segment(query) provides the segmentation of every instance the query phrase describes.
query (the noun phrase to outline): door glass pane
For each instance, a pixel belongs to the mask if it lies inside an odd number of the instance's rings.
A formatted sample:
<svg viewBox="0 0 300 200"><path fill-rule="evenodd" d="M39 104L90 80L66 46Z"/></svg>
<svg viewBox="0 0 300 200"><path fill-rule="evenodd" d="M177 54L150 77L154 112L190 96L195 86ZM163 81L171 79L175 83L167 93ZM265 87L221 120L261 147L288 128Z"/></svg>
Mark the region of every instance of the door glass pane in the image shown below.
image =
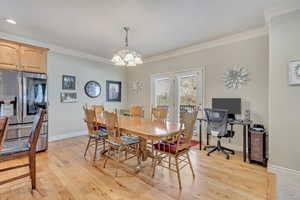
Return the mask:
<svg viewBox="0 0 300 200"><path fill-rule="evenodd" d="M180 112L186 112L193 111L196 107L198 103L197 100L197 94L198 96L197 89L197 76L193 75L189 76L186 76L180 77L179 84L179 94ZM197 121L195 124L194 131L194 135L197 135L196 127L198 127Z"/></svg>
<svg viewBox="0 0 300 200"><path fill-rule="evenodd" d="M170 90L170 80L168 79L159 79L157 80L156 81L155 94L155 98L156 106L167 106L167 108L169 104Z"/></svg>
<svg viewBox="0 0 300 200"><path fill-rule="evenodd" d="M180 98L180 104L181 108L185 108L184 107L188 108L193 107L197 105L197 77L195 76L187 76L185 77L181 77L180 80L180 86L179 90Z"/></svg>
<svg viewBox="0 0 300 200"><path fill-rule="evenodd" d="M46 93L47 95L46 88L46 81L45 79L31 78L27 78L27 90L26 88L27 96L26 106L27 108L27 115L35 115L37 112L38 108L46 108L46 98L47 100Z"/></svg>

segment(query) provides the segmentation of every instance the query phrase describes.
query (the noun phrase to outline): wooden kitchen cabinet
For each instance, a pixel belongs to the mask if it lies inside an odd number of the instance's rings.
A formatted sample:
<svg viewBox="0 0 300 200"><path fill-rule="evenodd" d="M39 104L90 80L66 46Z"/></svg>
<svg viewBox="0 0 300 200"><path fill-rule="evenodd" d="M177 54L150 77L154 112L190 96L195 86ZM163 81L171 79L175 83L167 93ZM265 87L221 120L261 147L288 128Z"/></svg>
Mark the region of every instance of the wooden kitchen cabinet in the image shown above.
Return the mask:
<svg viewBox="0 0 300 200"><path fill-rule="evenodd" d="M48 49L29 45L12 41L4 40L5 39L0 39L0 69L7 69L23 71L30 72L43 73L47 73L47 59Z"/></svg>
<svg viewBox="0 0 300 200"><path fill-rule="evenodd" d="M4 40L0 40L0 69L4 69L17 70L19 65L19 49L20 45L15 43L9 42Z"/></svg>
<svg viewBox="0 0 300 200"><path fill-rule="evenodd" d="M20 49L20 66L22 67L22 71L32 72L43 73L47 73L47 51L46 51L43 49L34 47L26 46L21 46Z"/></svg>

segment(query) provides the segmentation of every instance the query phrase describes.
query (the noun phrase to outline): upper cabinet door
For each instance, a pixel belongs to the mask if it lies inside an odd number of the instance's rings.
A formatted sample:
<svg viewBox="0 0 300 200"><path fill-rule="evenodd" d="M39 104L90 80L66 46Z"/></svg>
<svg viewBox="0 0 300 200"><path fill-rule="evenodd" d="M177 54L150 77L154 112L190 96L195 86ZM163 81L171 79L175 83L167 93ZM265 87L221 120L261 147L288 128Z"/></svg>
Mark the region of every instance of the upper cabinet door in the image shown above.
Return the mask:
<svg viewBox="0 0 300 200"><path fill-rule="evenodd" d="M21 57L20 61L21 61L22 70L24 71L42 73L47 73L47 51L43 49L39 48L32 47L28 46L21 46L20 49Z"/></svg>
<svg viewBox="0 0 300 200"><path fill-rule="evenodd" d="M9 69L16 70L18 69L19 61L19 45L14 43L12 43L5 41L0 40L0 69Z"/></svg>

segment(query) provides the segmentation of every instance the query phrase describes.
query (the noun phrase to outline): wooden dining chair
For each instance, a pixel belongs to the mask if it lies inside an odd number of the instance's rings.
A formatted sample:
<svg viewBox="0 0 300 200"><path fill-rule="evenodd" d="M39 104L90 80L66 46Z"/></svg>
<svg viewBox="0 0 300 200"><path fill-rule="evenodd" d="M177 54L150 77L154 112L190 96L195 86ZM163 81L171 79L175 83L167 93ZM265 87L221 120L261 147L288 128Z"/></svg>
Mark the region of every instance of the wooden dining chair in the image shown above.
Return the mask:
<svg viewBox="0 0 300 200"><path fill-rule="evenodd" d="M105 141L107 137L107 131L105 127L99 127L97 121L96 109L94 108L89 108L86 106L83 107L85 115L85 119L84 120L86 124L88 129L89 139L85 150L84 157L85 159L86 157L86 155L89 149L90 148L94 146L94 152L93 161L95 161L97 156L97 152L100 151L98 150L105 151Z"/></svg>
<svg viewBox="0 0 300 200"><path fill-rule="evenodd" d="M161 107L157 106L159 107L152 107L151 110L151 120L156 120L165 122L167 121L168 113L168 108L166 107ZM148 142L147 140L147 146L149 149L150 147L153 154L154 151L153 140L149 140ZM153 161L154 163L154 160Z"/></svg>
<svg viewBox="0 0 300 200"><path fill-rule="evenodd" d="M155 169L157 166L161 166L170 170L177 173L179 188L182 189L181 179L180 174L180 169L184 168L185 166L189 165L194 179L195 176L191 161L189 156L190 144L193 132L194 125L197 118L198 111L193 112L187 112L181 113L181 131L174 137L167 138L158 142L154 144L155 152L155 158L153 170L153 178L155 174ZM172 157L175 161L175 163L172 163Z"/></svg>
<svg viewBox="0 0 300 200"><path fill-rule="evenodd" d="M4 116L5 117L0 117L0 151L1 151L6 135L8 127L9 118Z"/></svg>
<svg viewBox="0 0 300 200"><path fill-rule="evenodd" d="M2 180L0 181L0 185L14 181L25 177L30 176L31 180L32 189L36 189L36 146L40 133L44 117L46 110L40 109L34 119L32 130L28 140L24 141L25 140L8 141L4 142L2 150L0 152L0 162L9 160L16 159L26 156L28 156L29 160L29 163L23 164L2 169L0 169L0 172L3 172L16 169L25 167L29 167L29 173L28 173L11 178L6 180Z"/></svg>
<svg viewBox="0 0 300 200"><path fill-rule="evenodd" d="M102 115L104 111L104 106L102 105L92 105L92 107L94 110L97 117Z"/></svg>
<svg viewBox="0 0 300 200"><path fill-rule="evenodd" d="M165 121L167 120L168 112L168 108L166 107L152 107L151 112L151 120L158 120Z"/></svg>
<svg viewBox="0 0 300 200"><path fill-rule="evenodd" d="M107 151L106 154L106 158L103 166L105 169L108 159L111 159L118 163L118 164L126 160L136 157L139 164L139 138L135 136L121 135L118 122L118 116L116 112L109 112L105 111L104 113L105 123L108 134L108 138L107 142L109 146ZM126 154L130 154L134 155L128 158L126 155L125 157L126 158L121 160L121 156L120 158L122 152L125 152ZM115 176L119 175L118 174L118 165L116 165L116 169Z"/></svg>
<svg viewBox="0 0 300 200"><path fill-rule="evenodd" d="M143 117L144 115L143 107L141 106L131 106L129 110L130 110L130 115L136 117Z"/></svg>

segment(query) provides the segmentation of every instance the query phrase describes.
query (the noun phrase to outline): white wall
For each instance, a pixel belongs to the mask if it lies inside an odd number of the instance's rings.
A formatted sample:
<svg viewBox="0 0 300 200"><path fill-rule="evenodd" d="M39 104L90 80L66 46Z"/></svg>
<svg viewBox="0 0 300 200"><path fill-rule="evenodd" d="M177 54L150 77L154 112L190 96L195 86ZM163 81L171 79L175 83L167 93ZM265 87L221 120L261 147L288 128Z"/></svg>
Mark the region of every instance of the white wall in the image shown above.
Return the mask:
<svg viewBox="0 0 300 200"><path fill-rule="evenodd" d="M252 119L257 123L268 124L268 36L262 36L255 38L233 43L228 45L220 46L190 54L155 62L148 63L134 68L129 68L127 73L128 91L128 105L134 104L143 105L146 109L146 113L149 114L150 100L150 76L153 74L179 71L198 68L205 67L205 87L205 96L206 106L210 108L212 97L241 97L244 105L246 101L250 106L251 114ZM226 89L223 83L222 77L226 69L233 67L235 65L247 68L249 71L251 81L240 89ZM144 82L144 87L142 92L138 94L134 94L131 89L131 85L133 80L138 80ZM241 146L242 142L242 128L237 128L237 136L232 140L232 144Z"/></svg>
<svg viewBox="0 0 300 200"><path fill-rule="evenodd" d="M269 159L269 171L276 173L277 183L277 198L281 200L287 199L292 200L300 199L300 159L299 161L300 150L299 146L300 142L300 128L299 124L300 102L300 86L292 86L288 85L288 60L300 59L300 10L298 10L287 14L271 18L269 26L270 59L269 72L269 124L270 128L269 139L270 150Z"/></svg>
<svg viewBox="0 0 300 200"><path fill-rule="evenodd" d="M50 139L58 139L73 134L86 132L86 126L83 120L83 112L82 105L87 104L104 104L105 108L109 110L122 107L126 104L126 90L125 92L126 85L124 69L110 65L94 62L79 58L51 52L48 57L48 80L49 112L49 135ZM76 76L76 89L78 97L78 103L61 103L60 98L60 94L62 90L62 75L72 75ZM106 102L106 80L115 80L122 81L122 103L110 103ZM84 86L89 80L94 80L100 83L102 87L102 91L100 96L96 98L90 98L84 94Z"/></svg>
<svg viewBox="0 0 300 200"><path fill-rule="evenodd" d="M300 86L292 86L288 85L288 61L294 59L300 59L300 10L299 10L289 14L273 18L270 24L270 70L269 93L270 91L269 103L270 141L270 164L300 171L300 161L299 157L300 153L300 127L299 123L300 103Z"/></svg>

